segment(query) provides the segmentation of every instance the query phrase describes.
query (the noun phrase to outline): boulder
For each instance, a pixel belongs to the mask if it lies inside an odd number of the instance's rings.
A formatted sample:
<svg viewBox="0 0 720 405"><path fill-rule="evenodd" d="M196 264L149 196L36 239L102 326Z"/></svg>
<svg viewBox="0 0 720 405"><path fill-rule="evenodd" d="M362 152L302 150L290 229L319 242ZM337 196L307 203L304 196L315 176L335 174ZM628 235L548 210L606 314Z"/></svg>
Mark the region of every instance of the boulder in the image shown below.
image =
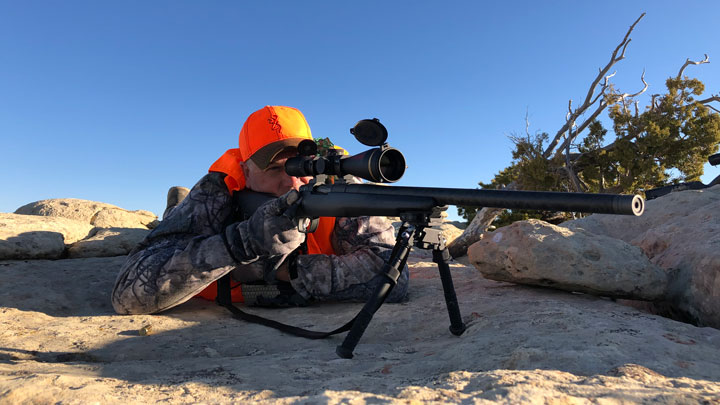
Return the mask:
<svg viewBox="0 0 720 405"><path fill-rule="evenodd" d="M139 243L141 242L150 231L146 229L134 228L100 228L93 236L75 243L68 248L68 257L73 258L104 257L126 255Z"/></svg>
<svg viewBox="0 0 720 405"><path fill-rule="evenodd" d="M120 227L125 228L154 228L157 223L157 216L146 210L129 211L110 204L86 200L69 198L71 199L53 199L43 200L28 204L17 209L16 214L32 215L67 218L86 223L102 228Z"/></svg>
<svg viewBox="0 0 720 405"><path fill-rule="evenodd" d="M0 227L0 260L19 259L57 259L61 257L64 251L65 247L62 234L57 232L45 231L32 231L24 232L10 236L6 236Z"/></svg>
<svg viewBox="0 0 720 405"><path fill-rule="evenodd" d="M42 200L27 204L19 208L15 212L16 214L46 216L66 218L85 223L92 224L92 220L99 211L108 208L119 208L119 207L109 204L80 199L69 198L65 199L52 199Z"/></svg>
<svg viewBox="0 0 720 405"><path fill-rule="evenodd" d="M153 213L143 210L130 211L119 208L105 208L96 214L91 223L95 226L101 228L142 228L146 229L153 228L157 218Z"/></svg>
<svg viewBox="0 0 720 405"><path fill-rule="evenodd" d="M71 244L88 236L93 229L92 225L70 219L58 217L44 217L33 215L27 215L0 213L0 260L17 259L54 259L62 257L66 244Z"/></svg>
<svg viewBox="0 0 720 405"><path fill-rule="evenodd" d="M667 297L664 303L648 308L654 312L690 321L697 324L720 328L720 253L720 185L706 189L675 192L647 202L645 213L640 217L633 218L604 215L595 215L563 224L569 229L582 229L619 238L641 248L653 263L666 270L670 277Z"/></svg>
<svg viewBox="0 0 720 405"><path fill-rule="evenodd" d="M700 210L705 211L708 206L720 207L720 184L709 189L674 192L659 198L647 201L644 212L640 217L621 215L593 214L581 219L569 221L560 225L571 230L580 228L595 234L610 236L634 244L633 240L652 228L655 228L666 223L686 224L691 217L702 219L702 214L696 214Z"/></svg>
<svg viewBox="0 0 720 405"><path fill-rule="evenodd" d="M649 261L640 249L615 238L591 234L581 229L573 231L537 219L516 222L493 232L481 235L481 239L470 247L468 254L470 262L488 279L524 284L546 286L566 290L614 297L647 300L657 300L663 298L668 284L668 277L664 271Z"/></svg>

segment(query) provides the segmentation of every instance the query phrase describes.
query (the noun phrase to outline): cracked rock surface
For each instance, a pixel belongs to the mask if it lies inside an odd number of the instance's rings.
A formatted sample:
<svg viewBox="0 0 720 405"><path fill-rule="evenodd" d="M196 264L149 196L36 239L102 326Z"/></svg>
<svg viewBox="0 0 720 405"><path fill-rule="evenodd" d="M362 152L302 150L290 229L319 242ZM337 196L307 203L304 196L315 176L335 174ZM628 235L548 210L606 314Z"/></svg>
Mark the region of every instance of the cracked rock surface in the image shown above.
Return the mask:
<svg viewBox="0 0 720 405"><path fill-rule="evenodd" d="M434 263L417 255L411 258L411 296L408 303L383 305L374 318L351 360L337 358L335 351L343 336L320 340L306 340L233 319L226 310L210 302L194 299L161 315L114 315L108 296L124 256L58 260L0 261L0 403L149 403L153 402L256 403L411 403L519 403L523 402L594 403L601 398L606 403L696 403L720 401L720 330L701 328L655 316L597 297L483 279L474 268L457 262L451 265L461 311L468 328L461 337L451 335L441 285ZM277 310L251 308L247 311L317 331L335 328L353 317L363 304L330 303L308 307Z"/></svg>

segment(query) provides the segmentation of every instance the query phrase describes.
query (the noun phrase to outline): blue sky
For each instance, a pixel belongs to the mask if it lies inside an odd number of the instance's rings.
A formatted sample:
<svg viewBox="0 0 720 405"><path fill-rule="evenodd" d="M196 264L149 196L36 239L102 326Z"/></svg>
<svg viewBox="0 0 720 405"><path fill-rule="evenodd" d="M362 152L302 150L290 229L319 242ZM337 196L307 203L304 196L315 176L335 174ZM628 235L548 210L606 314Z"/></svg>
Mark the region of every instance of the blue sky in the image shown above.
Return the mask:
<svg viewBox="0 0 720 405"><path fill-rule="evenodd" d="M510 1L504 2L376 1L352 2L330 1L0 1L0 212L10 212L29 202L49 198L84 198L162 214L167 188L176 185L191 187L226 149L234 147L245 117L263 105L290 105L304 111L315 137L328 137L354 154L365 149L347 131L359 119L377 117L388 127L390 144L405 153L409 167L400 185L473 188L510 164L512 145L507 135L524 134L526 110L530 120L530 131L555 133L564 120L568 99L582 100L589 84L634 20L644 11L648 14L635 29L624 60L617 64L614 82L622 91L633 92L641 89L640 75L645 68L649 94L663 92L665 78L675 75L687 57L698 61L707 53L712 63L688 68L685 72L706 82L706 95L720 93L720 44L717 37L720 1L604 1ZM720 174L720 168L707 167L704 182Z"/></svg>

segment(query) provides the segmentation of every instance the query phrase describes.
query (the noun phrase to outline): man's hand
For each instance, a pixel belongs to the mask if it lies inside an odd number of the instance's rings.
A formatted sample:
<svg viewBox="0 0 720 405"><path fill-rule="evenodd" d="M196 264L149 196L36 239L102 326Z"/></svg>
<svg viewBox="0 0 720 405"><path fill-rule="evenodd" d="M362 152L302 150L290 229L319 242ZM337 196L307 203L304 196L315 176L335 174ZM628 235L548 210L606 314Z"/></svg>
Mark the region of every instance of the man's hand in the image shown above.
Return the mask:
<svg viewBox="0 0 720 405"><path fill-rule="evenodd" d="M297 249L305 239L305 235L299 232L291 216L287 212L292 205L298 201L299 195L297 191L292 190L282 196L267 202L259 207L253 215L247 220L231 226L236 227L245 246L249 246L256 255L269 257L286 255Z"/></svg>

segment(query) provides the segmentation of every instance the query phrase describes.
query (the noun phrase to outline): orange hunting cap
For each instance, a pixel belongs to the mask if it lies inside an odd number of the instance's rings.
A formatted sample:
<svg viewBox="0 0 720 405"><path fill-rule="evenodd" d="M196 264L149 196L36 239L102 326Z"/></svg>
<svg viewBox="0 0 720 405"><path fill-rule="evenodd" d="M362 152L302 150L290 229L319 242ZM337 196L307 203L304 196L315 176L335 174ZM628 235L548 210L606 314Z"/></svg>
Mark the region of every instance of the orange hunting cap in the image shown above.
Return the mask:
<svg viewBox="0 0 720 405"><path fill-rule="evenodd" d="M283 151L297 147L302 140L308 139L312 140L312 134L305 118L301 112L295 108L283 106L267 106L251 114L244 123L239 135L239 148L242 161L252 160L261 170L266 169L276 156Z"/></svg>

